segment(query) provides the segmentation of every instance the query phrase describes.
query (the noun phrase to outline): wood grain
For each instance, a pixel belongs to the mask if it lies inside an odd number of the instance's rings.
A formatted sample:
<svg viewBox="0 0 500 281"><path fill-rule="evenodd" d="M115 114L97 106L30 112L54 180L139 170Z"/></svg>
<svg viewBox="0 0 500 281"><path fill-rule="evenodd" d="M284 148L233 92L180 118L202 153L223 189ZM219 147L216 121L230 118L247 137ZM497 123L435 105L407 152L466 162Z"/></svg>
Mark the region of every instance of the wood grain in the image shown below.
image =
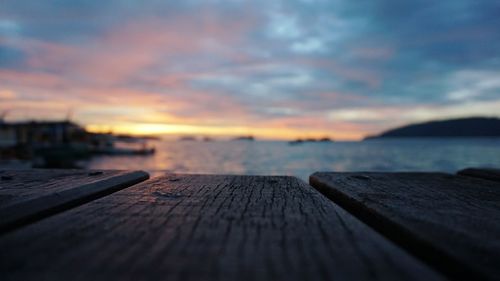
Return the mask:
<svg viewBox="0 0 500 281"><path fill-rule="evenodd" d="M60 170L9 170L0 172L0 233L8 231L30 222L103 196L145 180L149 177L147 173L139 171L134 172L118 171Z"/></svg>
<svg viewBox="0 0 500 281"><path fill-rule="evenodd" d="M411 252L415 254L451 277L459 279L466 278L471 280L484 279L498 280L500 273L500 214L500 192L499 183L472 178L434 173L315 173L310 178L311 185L348 211Z"/></svg>
<svg viewBox="0 0 500 281"><path fill-rule="evenodd" d="M494 181L500 182L500 169L474 168L468 168L458 172L457 174L465 176L475 177Z"/></svg>
<svg viewBox="0 0 500 281"><path fill-rule="evenodd" d="M147 280L377 280L438 280L442 277L350 215L303 182L293 177L183 175L169 175L153 179L35 223L0 237L0 268L3 280Z"/></svg>

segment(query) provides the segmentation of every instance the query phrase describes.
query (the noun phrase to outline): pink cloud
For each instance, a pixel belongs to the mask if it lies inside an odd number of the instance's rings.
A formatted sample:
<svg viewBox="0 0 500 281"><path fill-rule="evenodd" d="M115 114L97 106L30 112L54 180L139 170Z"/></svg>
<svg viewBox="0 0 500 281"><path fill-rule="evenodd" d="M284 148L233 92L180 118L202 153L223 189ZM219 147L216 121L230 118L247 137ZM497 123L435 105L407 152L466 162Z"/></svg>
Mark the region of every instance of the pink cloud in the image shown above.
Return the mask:
<svg viewBox="0 0 500 281"><path fill-rule="evenodd" d="M376 89L380 84L380 76L370 70L348 67L331 61L307 60L270 60L247 54L244 49L249 32L259 23L251 11L245 18L223 19L214 16L210 9L206 8L199 13L162 19L136 19L104 31L96 38L80 45L55 43L32 40L14 43L23 48L28 57L26 63L30 71L0 71L0 82L24 97L2 106L14 107L21 115L62 117L70 109L75 109L75 115L85 124L107 122L182 124L202 126L247 126L251 128L289 128L303 134L308 132L354 136L361 125L331 121L323 113L280 117L269 116L261 117L235 94L222 91L195 89L190 83L195 79L223 74L244 76L267 71L281 70L292 64L299 68L303 66L322 69L346 79L357 81ZM333 91L316 93L311 92L309 96L324 103L340 103L348 101L356 101L361 97ZM314 111L314 104L303 101L283 101L279 106L295 108L299 110ZM344 132L334 132L332 128L341 128Z"/></svg>
<svg viewBox="0 0 500 281"><path fill-rule="evenodd" d="M40 72L27 72L12 70L4 70L0 69L0 82L4 87L15 86L21 86L33 88L46 88L53 89L65 85L65 80L61 77L51 74L44 73Z"/></svg>

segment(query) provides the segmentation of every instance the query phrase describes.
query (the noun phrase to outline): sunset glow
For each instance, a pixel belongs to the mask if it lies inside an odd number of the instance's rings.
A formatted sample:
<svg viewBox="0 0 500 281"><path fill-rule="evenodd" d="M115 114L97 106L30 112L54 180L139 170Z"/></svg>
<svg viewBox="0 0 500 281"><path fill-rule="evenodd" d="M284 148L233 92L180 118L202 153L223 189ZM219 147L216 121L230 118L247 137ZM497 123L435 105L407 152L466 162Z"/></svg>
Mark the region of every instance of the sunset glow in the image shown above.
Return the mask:
<svg viewBox="0 0 500 281"><path fill-rule="evenodd" d="M266 139L286 140L299 137L304 138L321 138L329 136L322 130L315 131L307 130L300 131L295 129L270 127L266 128L246 127L235 127L231 126L227 127L213 126L176 125L160 124L136 124L94 125L87 125L86 129L91 132L100 133L106 133L110 132L118 134L129 134L141 136L147 135L151 136L160 135L166 135L179 136L184 135L207 136L214 136L224 138L251 135ZM335 134L339 139L358 139L362 137L358 131L355 130L351 131L345 131Z"/></svg>
<svg viewBox="0 0 500 281"><path fill-rule="evenodd" d="M126 1L7 1L0 3L0 111L9 121L40 119L63 119L69 117L91 131L155 135L205 135L225 137L249 135L267 139L291 139L301 137L329 137L340 140L358 139L392 127L418 121L477 115L500 116L500 35L500 6L494 1L445 1L440 5L432 5L430 1L404 4L394 0L385 0L362 4L351 1ZM411 21L416 13L427 22Z"/></svg>

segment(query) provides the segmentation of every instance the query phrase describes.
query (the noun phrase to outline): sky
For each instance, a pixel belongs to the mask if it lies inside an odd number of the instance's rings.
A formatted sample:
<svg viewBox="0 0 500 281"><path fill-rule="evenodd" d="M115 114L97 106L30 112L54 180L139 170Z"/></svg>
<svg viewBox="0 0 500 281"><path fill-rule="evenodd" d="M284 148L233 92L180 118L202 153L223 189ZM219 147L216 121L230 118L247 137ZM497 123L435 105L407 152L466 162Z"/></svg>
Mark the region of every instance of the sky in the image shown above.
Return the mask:
<svg viewBox="0 0 500 281"><path fill-rule="evenodd" d="M68 117L94 131L140 134L254 135L261 138L278 139L327 136L340 140L353 140L404 124L429 120L473 116L500 116L500 2L496 0L427 0L411 1L389 0L271 0L262 1L216 0L151 1L141 0L43 0L0 0L0 111L6 113L6 120L61 119Z"/></svg>

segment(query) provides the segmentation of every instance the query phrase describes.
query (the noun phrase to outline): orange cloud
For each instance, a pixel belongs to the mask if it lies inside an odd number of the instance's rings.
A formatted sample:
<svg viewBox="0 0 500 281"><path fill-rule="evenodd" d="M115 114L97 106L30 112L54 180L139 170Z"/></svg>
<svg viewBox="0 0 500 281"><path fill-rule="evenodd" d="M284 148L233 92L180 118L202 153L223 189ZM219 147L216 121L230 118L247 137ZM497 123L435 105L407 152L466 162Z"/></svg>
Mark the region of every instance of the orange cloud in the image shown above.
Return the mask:
<svg viewBox="0 0 500 281"><path fill-rule="evenodd" d="M12 91L7 89L2 90L1 88L0 91L0 100L11 100L16 98L16 94Z"/></svg>

